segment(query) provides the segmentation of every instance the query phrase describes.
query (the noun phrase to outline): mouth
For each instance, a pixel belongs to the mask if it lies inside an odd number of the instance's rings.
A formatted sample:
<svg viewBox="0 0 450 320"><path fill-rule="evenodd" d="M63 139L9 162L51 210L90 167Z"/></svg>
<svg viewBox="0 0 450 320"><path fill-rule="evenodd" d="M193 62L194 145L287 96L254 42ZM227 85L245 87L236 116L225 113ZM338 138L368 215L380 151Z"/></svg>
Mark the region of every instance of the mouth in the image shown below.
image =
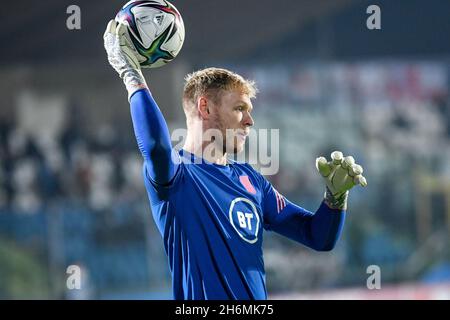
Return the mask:
<svg viewBox="0 0 450 320"><path fill-rule="evenodd" d="M248 135L248 132L237 132L236 136L240 139L240 140L245 141Z"/></svg>

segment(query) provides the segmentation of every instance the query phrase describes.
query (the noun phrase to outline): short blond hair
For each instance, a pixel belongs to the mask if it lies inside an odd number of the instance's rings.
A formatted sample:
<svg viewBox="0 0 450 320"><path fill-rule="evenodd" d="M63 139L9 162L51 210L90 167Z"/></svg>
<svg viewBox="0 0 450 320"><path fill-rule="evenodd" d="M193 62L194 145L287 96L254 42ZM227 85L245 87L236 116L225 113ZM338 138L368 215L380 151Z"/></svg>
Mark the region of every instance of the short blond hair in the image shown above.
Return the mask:
<svg viewBox="0 0 450 320"><path fill-rule="evenodd" d="M257 91L254 81L248 80L233 72L225 69L212 67L210 68L202 69L187 75L185 78L185 83L183 91L183 105L188 104L195 105L197 100L200 96L205 95L213 100L217 104L221 95L222 91L237 89L251 98L255 98Z"/></svg>

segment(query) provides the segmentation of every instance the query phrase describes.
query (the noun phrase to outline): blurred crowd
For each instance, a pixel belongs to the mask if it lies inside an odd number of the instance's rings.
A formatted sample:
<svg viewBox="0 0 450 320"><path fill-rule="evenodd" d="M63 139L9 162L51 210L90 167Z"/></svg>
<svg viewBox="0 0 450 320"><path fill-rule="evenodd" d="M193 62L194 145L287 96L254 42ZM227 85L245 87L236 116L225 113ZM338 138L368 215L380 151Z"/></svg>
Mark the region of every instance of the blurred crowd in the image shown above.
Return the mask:
<svg viewBox="0 0 450 320"><path fill-rule="evenodd" d="M70 102L59 131L47 130L31 131L22 120L23 112L16 112L0 119L0 245L13 242L23 249L15 249L17 258L0 255L0 276L5 279L0 285L0 298L32 298L51 297L75 299L97 298L112 291L151 287L149 277L153 278L152 285L159 287L161 274L166 271L165 261L161 258L149 268L148 262L149 256L160 257L163 249L155 244L147 245L147 236L157 240L156 230L149 225L150 213L142 180L142 159L133 140L123 141L116 130L108 124L102 124L90 133L84 129L81 112L76 103ZM89 276L89 286L85 285L83 291L64 290L66 268L73 263L83 269L83 283L87 283L85 277ZM11 273L21 267L26 256L40 266L23 272L21 277L12 277ZM26 117L37 120L40 110L27 109Z"/></svg>
<svg viewBox="0 0 450 320"><path fill-rule="evenodd" d="M142 164L140 154L136 152L134 141L123 143L116 137L117 133L111 126L105 125L97 129L95 135L89 135L83 132L77 116L77 110L72 110L67 117L67 122L60 134L49 139L27 131L21 128L14 116L10 116L6 119L0 119L0 155L1 171L0 208L11 208L23 212L32 212L60 199L76 201L86 204L94 210L101 210L111 207L112 203L124 201L131 201L142 198L143 190L141 174Z"/></svg>

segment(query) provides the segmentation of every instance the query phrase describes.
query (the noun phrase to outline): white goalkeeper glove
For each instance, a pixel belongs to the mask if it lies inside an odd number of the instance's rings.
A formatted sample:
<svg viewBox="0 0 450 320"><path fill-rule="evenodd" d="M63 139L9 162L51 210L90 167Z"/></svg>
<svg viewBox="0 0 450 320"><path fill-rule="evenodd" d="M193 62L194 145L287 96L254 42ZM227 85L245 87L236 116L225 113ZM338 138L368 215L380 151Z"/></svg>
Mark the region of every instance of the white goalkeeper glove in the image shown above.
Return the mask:
<svg viewBox="0 0 450 320"><path fill-rule="evenodd" d="M138 54L127 34L127 30L125 25L117 23L115 20L110 20L104 34L104 46L107 53L109 63L112 66L122 79L128 92L128 99L136 91L140 89L147 88L147 84L143 75L137 58Z"/></svg>
<svg viewBox="0 0 450 320"><path fill-rule="evenodd" d="M349 190L354 186L358 184L364 187L368 185L366 179L362 174L364 169L359 165L355 163L354 157L350 156L344 157L341 151L334 151L331 155L332 160L328 162L323 156L316 159L316 167L319 172L324 178L326 182L326 190L324 198L325 202L330 208L334 209L347 210L347 201Z"/></svg>

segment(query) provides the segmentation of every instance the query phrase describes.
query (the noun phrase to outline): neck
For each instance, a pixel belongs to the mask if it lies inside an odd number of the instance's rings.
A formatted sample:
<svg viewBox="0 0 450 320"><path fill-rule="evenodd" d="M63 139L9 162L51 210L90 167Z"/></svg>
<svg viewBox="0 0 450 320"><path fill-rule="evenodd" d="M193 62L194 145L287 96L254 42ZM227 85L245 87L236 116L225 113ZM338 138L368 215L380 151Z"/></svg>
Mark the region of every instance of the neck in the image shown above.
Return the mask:
<svg viewBox="0 0 450 320"><path fill-rule="evenodd" d="M195 155L196 156L215 164L223 165L227 165L227 153L223 152L222 148L221 148L211 141L203 141L201 132L200 134L191 133L193 131L188 130L187 138L184 144L183 149Z"/></svg>

